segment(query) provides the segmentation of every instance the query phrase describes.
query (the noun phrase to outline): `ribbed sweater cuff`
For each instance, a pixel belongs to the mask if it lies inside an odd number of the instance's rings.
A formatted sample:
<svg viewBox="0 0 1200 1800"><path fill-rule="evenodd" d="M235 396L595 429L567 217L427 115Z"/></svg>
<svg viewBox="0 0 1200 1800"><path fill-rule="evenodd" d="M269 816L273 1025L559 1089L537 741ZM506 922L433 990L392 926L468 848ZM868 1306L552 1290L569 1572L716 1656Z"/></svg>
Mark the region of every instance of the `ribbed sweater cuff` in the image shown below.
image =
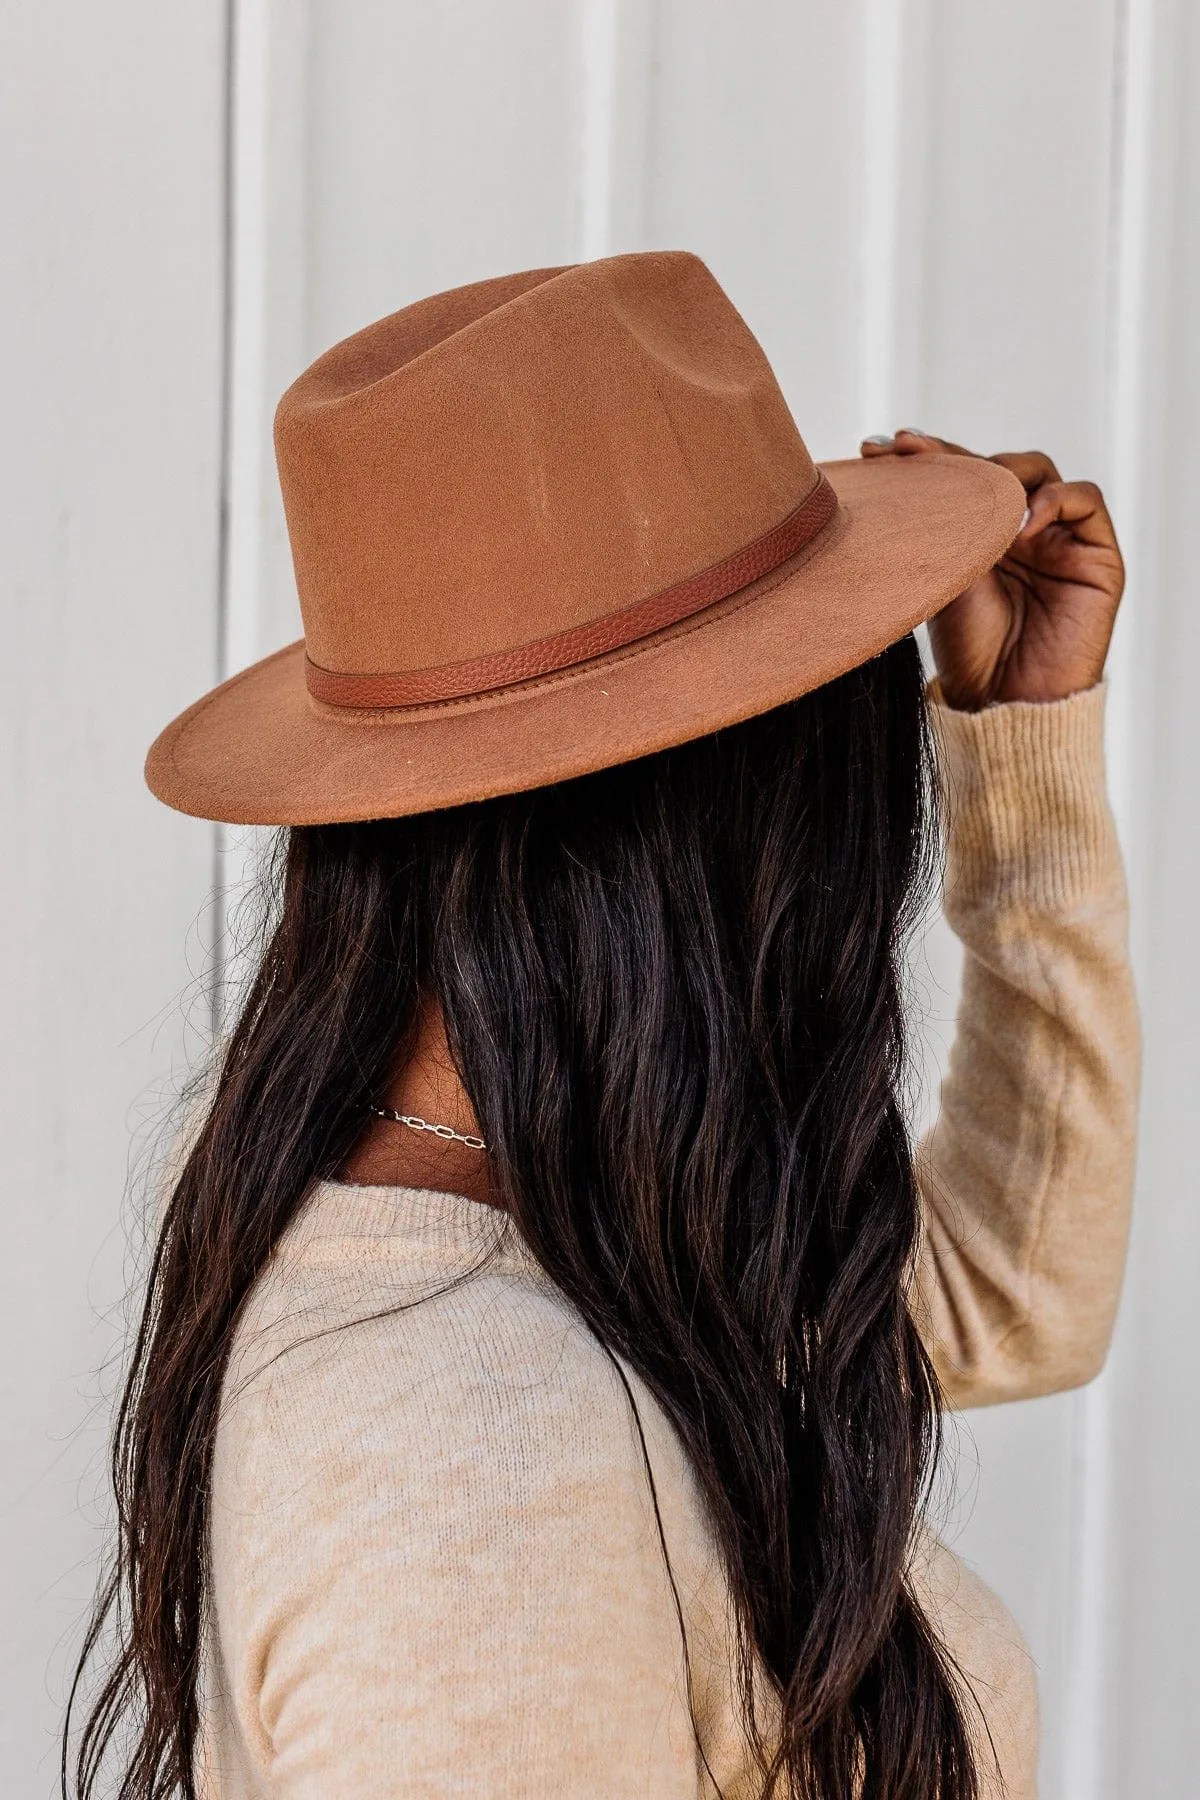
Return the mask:
<svg viewBox="0 0 1200 1800"><path fill-rule="evenodd" d="M1104 723L1106 684L1102 684L1058 702L997 704L975 713L951 709L942 702L936 683L930 685L931 712L938 741L948 825L946 908L1010 901L1052 911L1070 907L1122 877L1119 850L1105 786Z"/></svg>

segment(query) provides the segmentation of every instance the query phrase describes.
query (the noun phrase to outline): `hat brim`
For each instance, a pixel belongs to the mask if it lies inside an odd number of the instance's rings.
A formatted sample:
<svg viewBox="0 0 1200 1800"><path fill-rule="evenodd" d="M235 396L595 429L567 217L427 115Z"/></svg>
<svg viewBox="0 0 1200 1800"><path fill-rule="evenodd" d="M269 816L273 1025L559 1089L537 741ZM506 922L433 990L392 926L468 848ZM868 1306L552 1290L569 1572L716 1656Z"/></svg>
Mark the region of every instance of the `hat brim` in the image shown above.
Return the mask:
<svg viewBox="0 0 1200 1800"><path fill-rule="evenodd" d="M350 712L314 702L305 685L303 643L293 644L221 684L168 725L148 752L145 778L158 799L187 814L236 824L301 825L404 816L549 784L630 760L740 722L800 696L873 657L939 610L998 560L1019 530L1026 495L1013 474L984 459L931 453L821 464L838 495L839 514L815 542L759 581L678 625L570 670L478 697L387 712Z"/></svg>

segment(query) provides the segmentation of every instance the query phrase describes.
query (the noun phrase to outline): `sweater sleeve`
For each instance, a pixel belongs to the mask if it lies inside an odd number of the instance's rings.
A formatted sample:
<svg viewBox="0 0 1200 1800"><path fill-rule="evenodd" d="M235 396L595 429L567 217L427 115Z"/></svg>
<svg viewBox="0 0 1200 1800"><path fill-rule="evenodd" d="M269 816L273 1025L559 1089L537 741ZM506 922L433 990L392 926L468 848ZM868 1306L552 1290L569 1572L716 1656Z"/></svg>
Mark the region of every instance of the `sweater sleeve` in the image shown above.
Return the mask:
<svg viewBox="0 0 1200 1800"><path fill-rule="evenodd" d="M526 1800L623 1800L630 1794L693 1800L699 1791L678 1620L646 1490L627 1393L585 1333L564 1331L550 1313L511 1330L512 1294L484 1285L482 1308L427 1303L406 1316L358 1323L286 1355L230 1405L215 1474L213 1598L225 1711L236 1720L237 1762L253 1772L244 1788L221 1766L210 1790L290 1800L432 1800L455 1794ZM528 1365L530 1330L546 1354ZM488 1336L485 1346L464 1331L464 1317Z"/></svg>
<svg viewBox="0 0 1200 1800"><path fill-rule="evenodd" d="M1107 1351L1122 1279L1133 1177L1140 1039L1128 957L1125 882L1104 780L1103 741L1104 687L1054 704L1004 704L970 715L934 702L949 823L945 912L966 953L956 1034L937 1121L917 1154L925 1225L915 1284L914 1311L950 1405L960 1408L1030 1397L1083 1384L1098 1373Z"/></svg>

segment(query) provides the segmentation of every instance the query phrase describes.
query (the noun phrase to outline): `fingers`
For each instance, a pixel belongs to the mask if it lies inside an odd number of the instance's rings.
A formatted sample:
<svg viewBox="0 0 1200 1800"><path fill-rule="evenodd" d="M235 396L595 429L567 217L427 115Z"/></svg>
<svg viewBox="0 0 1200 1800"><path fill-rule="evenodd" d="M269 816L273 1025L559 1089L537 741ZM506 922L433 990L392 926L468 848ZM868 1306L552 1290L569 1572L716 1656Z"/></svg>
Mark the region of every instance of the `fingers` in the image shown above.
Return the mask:
<svg viewBox="0 0 1200 1800"><path fill-rule="evenodd" d="M912 428L900 428L894 436L869 437L861 443L860 452L864 458L883 456L910 456L933 452L966 455L974 454L961 446Z"/></svg>
<svg viewBox="0 0 1200 1800"><path fill-rule="evenodd" d="M1076 541L1092 547L1119 551L1116 534L1101 490L1094 483L1050 480L1030 490L1027 516L1015 543L1028 542L1052 524L1067 525Z"/></svg>
<svg viewBox="0 0 1200 1800"><path fill-rule="evenodd" d="M1061 481L1059 473L1050 457L1039 451L997 454L986 458L957 443L914 428L900 428L893 437L880 436L865 439L861 446L861 453L866 459L883 455L908 456L933 453L973 456L992 461L1016 474L1028 492L1049 481Z"/></svg>
<svg viewBox="0 0 1200 1800"><path fill-rule="evenodd" d="M1028 495L1028 514L1014 544L1031 541L1052 524L1067 526L1078 543L1120 553L1115 530L1100 488L1090 482L1064 482L1053 460L1042 451L999 453L987 459L1017 475ZM901 428L891 437L871 437L863 441L860 454L867 459L883 456L907 457L925 454L978 455L959 444L913 428Z"/></svg>
<svg viewBox="0 0 1200 1800"><path fill-rule="evenodd" d="M1017 453L999 453L988 459L1016 474L1029 494L1046 482L1061 483L1060 473L1050 457L1041 451L1029 451Z"/></svg>

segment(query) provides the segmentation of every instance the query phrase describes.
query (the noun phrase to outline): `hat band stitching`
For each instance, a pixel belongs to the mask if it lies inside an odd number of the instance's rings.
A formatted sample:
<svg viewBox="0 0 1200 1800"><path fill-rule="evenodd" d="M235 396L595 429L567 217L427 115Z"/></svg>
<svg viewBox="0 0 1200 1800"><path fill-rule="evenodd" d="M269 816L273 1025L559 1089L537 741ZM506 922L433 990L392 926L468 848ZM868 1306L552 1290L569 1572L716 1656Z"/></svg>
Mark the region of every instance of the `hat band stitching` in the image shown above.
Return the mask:
<svg viewBox="0 0 1200 1800"><path fill-rule="evenodd" d="M822 472L812 490L785 518L727 558L640 601L585 624L491 656L406 672L369 674L337 672L320 667L305 656L305 678L311 697L325 704L353 710L384 710L473 697L563 670L627 646L681 622L759 580L814 540L837 512L837 495Z"/></svg>

